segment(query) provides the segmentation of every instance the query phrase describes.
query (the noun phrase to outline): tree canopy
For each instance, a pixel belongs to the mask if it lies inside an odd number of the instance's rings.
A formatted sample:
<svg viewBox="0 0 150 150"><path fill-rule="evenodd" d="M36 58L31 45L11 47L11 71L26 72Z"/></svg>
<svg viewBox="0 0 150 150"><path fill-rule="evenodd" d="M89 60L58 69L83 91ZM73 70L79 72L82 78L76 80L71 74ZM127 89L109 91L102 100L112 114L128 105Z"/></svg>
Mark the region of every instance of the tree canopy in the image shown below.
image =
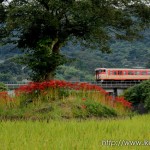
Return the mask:
<svg viewBox="0 0 150 150"><path fill-rule="evenodd" d="M3 24L5 20L6 16L5 7L4 9L3 3L2 5L3 0L0 0L0 38L1 40L5 33L4 30L4 25ZM2 44L1 41L0 44Z"/></svg>
<svg viewBox="0 0 150 150"><path fill-rule="evenodd" d="M34 79L41 80L48 80L52 77L55 70L59 65L64 63L64 57L60 53L61 47L65 45L68 41L73 40L80 41L83 45L88 47L95 48L99 47L102 51L106 52L110 52L109 45L110 40L118 39L132 40L138 37L138 31L144 28L149 27L150 19L150 8L148 4L147 6L148 1L138 0L97 0L30 0L13 0L5 7L7 14L5 27L7 32L6 36L9 37L10 42L16 43L18 47L23 48L27 54L26 60L26 64L31 68L34 74ZM40 78L35 78L40 75Z"/></svg>

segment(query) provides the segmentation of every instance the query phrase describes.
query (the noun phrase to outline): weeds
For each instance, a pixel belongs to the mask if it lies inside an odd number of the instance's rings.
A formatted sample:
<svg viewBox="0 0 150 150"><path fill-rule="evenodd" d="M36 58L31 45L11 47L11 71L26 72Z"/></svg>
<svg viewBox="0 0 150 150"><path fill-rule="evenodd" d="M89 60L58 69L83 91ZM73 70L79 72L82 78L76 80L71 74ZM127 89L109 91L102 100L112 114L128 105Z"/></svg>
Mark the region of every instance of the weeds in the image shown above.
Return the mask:
<svg viewBox="0 0 150 150"><path fill-rule="evenodd" d="M98 86L85 83L69 83L71 82L52 80L54 81L50 81L38 83L29 83L28 85L22 86L15 90L15 96L11 97L5 92L0 92L0 102L1 116L9 114L13 116L15 111L18 110L18 116L22 116L37 117L39 114L39 117L61 118L65 117L66 118L74 118L101 117L108 117L122 115L126 115L132 106L131 104L122 97L116 97L115 99L108 94L105 90ZM29 113L31 115L25 115ZM23 111L19 111L22 109Z"/></svg>

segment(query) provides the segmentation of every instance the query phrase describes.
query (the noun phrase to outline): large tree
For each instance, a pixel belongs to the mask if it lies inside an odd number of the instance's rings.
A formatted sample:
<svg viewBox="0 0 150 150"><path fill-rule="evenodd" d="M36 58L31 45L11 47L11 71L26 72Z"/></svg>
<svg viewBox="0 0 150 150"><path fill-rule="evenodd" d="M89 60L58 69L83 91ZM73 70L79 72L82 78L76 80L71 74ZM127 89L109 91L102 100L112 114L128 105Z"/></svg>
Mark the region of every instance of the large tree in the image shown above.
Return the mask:
<svg viewBox="0 0 150 150"><path fill-rule="evenodd" d="M138 37L138 31L146 27L149 27L150 15L150 8L148 4L149 1L137 0L12 0L6 8L7 13L6 26L7 32L7 36L11 37L11 42L16 43L18 47L25 49L26 57L24 60L33 71L33 79L38 81L43 80L48 80L53 78L54 72L57 67L64 62L64 58L60 52L61 47L65 45L69 41L74 40L79 41L84 45L92 48L99 47L102 51L109 52L109 40L118 38L120 39L131 40Z"/></svg>
<svg viewBox="0 0 150 150"><path fill-rule="evenodd" d="M6 16L6 14L4 6L2 2L4 1L2 0L0 0L0 39L2 39L2 38L4 35L5 34L4 29L4 24ZM1 42L0 40L0 45L1 43Z"/></svg>

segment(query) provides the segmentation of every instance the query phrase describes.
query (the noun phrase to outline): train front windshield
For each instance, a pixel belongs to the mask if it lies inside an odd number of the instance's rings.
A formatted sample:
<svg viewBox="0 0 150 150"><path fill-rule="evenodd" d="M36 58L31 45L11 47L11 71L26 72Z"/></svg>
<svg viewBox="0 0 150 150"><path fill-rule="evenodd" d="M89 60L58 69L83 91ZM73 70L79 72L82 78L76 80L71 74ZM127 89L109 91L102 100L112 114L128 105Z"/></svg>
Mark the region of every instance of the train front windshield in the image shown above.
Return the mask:
<svg viewBox="0 0 150 150"><path fill-rule="evenodd" d="M100 79L100 75L105 73L107 71L104 69L96 69L96 80L99 80Z"/></svg>
<svg viewBox="0 0 150 150"><path fill-rule="evenodd" d="M107 71L104 69L98 69L97 71L96 69L96 74L106 73L105 72Z"/></svg>

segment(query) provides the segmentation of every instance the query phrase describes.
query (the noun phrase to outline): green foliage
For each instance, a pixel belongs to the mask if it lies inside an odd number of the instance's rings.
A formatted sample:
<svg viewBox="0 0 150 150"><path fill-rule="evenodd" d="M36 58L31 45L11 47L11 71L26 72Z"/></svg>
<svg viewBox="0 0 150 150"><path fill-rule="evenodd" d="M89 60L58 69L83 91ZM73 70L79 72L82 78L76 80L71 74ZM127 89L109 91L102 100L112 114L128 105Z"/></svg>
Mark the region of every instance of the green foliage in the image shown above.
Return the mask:
<svg viewBox="0 0 150 150"><path fill-rule="evenodd" d="M100 104L99 102L93 101L88 100L88 101L85 102L86 109L89 116L103 117L116 116L117 116L117 113L111 108L109 108L105 106Z"/></svg>
<svg viewBox="0 0 150 150"><path fill-rule="evenodd" d="M145 108L150 111L150 92L149 92L146 97L145 100Z"/></svg>
<svg viewBox="0 0 150 150"><path fill-rule="evenodd" d="M98 47L104 52L110 52L110 45L109 41L117 38L131 41L139 36L138 31L150 24L149 23L149 8L144 2L136 0L132 1L127 1L121 0L117 1L106 1L108 0L100 1L91 0L81 1L47 0L48 1L36 0L32 1L12 0L6 8L7 13L8 13L6 21L6 29L9 36L10 42L17 43L17 46L21 48L27 48L28 50L27 55L28 57L32 56L36 58L41 58L40 60L41 66L37 59L30 61L30 57L27 64L32 70L34 74L33 80L44 80L51 79L57 67L63 63L62 59L64 59L60 53L60 48L65 45L69 41L74 39L81 42L85 46L92 48L96 48ZM45 56L45 52L42 54L43 48L46 49L46 58ZM42 41L43 47L39 46ZM51 61L50 65L47 59ZM50 55L49 50L53 53ZM50 66L51 69L46 69ZM46 77L43 76L46 72ZM47 39L49 41L47 44Z"/></svg>
<svg viewBox="0 0 150 150"><path fill-rule="evenodd" d="M92 0L82 1L70 1L59 0L59 2L56 0L49 0L44 2L35 0L36 1L24 1L14 0L10 2L9 7L7 7L8 14L7 19L7 27L8 31L18 30L22 33L16 35L19 36L19 39L15 39L20 47L35 48L40 40L49 37L52 41L52 46L59 46L68 40L68 37L73 36L82 40L84 39L84 45L87 40L89 46L98 46L98 45L104 49L104 51L107 51L108 41L110 39L115 37L113 36L120 37L126 39L132 39L136 37L136 34L140 25L145 23L149 23L149 17L148 13L150 8L142 2L135 0L131 5L130 1L126 2L121 0L116 3L113 1L101 1L97 2ZM122 4L128 11L124 11L120 8ZM137 17L134 21L133 16ZM132 10L130 9L132 6ZM53 42L57 40L57 42Z"/></svg>
<svg viewBox="0 0 150 150"><path fill-rule="evenodd" d="M137 105L141 103L144 103L145 108L149 111L150 111L150 80L146 80L148 81L144 81L140 84L136 85L133 87L132 87L125 91L124 95L127 100L133 103L133 105Z"/></svg>
<svg viewBox="0 0 150 150"><path fill-rule="evenodd" d="M147 63L149 62L150 54L150 41L149 43L150 30L146 30L146 32L144 34L144 38L139 40L137 40L131 43L123 41L113 41L115 42L111 43L112 53L108 54L103 53L97 50L93 51L92 51L88 49L82 49L80 46L80 45L75 46L71 44L67 45L63 50L63 53L69 57L72 58L74 58L74 61L70 62L71 63L66 65L70 66L74 66L76 69L81 70L84 72L88 72L85 74L89 74L93 76L94 76L94 69L98 67L115 68L128 68L141 67L145 67L149 68ZM73 49L74 50L70 52L69 49Z"/></svg>
<svg viewBox="0 0 150 150"><path fill-rule="evenodd" d="M84 68L82 72L81 70L74 68L76 67L71 66L67 66L63 65L64 66L60 66L57 70L56 73L56 77L54 78L58 79L70 81L93 81L94 79L94 75L92 75L85 70L88 68ZM81 68L82 70L82 67Z"/></svg>
<svg viewBox="0 0 150 150"><path fill-rule="evenodd" d="M72 113L73 113L72 115L76 118L90 118L95 117L99 118L104 117L114 117L118 116L117 112L113 109L103 105L100 103L93 100L88 100L84 101L72 104Z"/></svg>
<svg viewBox="0 0 150 150"><path fill-rule="evenodd" d="M67 98L69 95L69 91L65 89L58 89L58 98L60 99Z"/></svg>
<svg viewBox="0 0 150 150"><path fill-rule="evenodd" d="M0 16L0 24L4 22L6 15L5 10L2 3L3 1L4 0L0 1L0 13L1 11Z"/></svg>
<svg viewBox="0 0 150 150"><path fill-rule="evenodd" d="M64 56L63 55L56 52L53 52L49 45L51 42L51 40L50 39L46 39L44 40L40 40L42 41L38 42L36 49L32 50L34 49L29 50L25 50L25 55L19 58L19 62L24 65L28 66L28 67L32 72L30 74L31 79L34 81L41 81L48 80L52 79L55 74L55 71L58 66L66 62L66 60Z"/></svg>
<svg viewBox="0 0 150 150"><path fill-rule="evenodd" d="M131 43L127 42L119 41L115 41L111 43L111 47L113 51L112 53L108 54L103 53L97 50L93 51L86 49L81 48L80 44L74 45L70 43L63 47L61 51L63 55L70 58L71 61L66 61L68 62L64 65L57 68L55 78L58 79L70 81L90 81L94 80L94 69L98 67L108 67L125 68L132 67L130 68L138 67L142 67L147 66L145 67L150 68L149 64L150 52L150 46L149 42L150 30L146 30L143 34L144 38L142 39L137 40ZM13 61L12 57L18 58L21 53L18 49L13 46L15 45L8 45L4 46L0 46L0 73L5 74L9 73L12 77L9 78L12 80L20 80L21 75L23 80L29 78L29 74L32 74L28 67L23 65L23 66L18 64ZM24 63L25 63L25 59L22 59ZM7 79L10 81L8 77Z"/></svg>
<svg viewBox="0 0 150 150"><path fill-rule="evenodd" d="M19 75L21 72L22 74L22 66L18 64L17 64L12 60L14 59L9 59L7 60L2 63L0 63L0 69L1 75L3 73L4 74Z"/></svg>
<svg viewBox="0 0 150 150"><path fill-rule="evenodd" d="M149 59L147 64L146 65L147 68L150 68L150 59Z"/></svg>
<svg viewBox="0 0 150 150"><path fill-rule="evenodd" d="M0 81L9 81L7 82L11 81L9 82L14 81L14 78L10 75L12 74L6 73L7 74L1 73L0 76Z"/></svg>
<svg viewBox="0 0 150 150"><path fill-rule="evenodd" d="M5 25L4 24L6 17L6 13L4 5L2 4L3 0L1 0L0 3L0 46L2 43L2 38L6 36L6 31L4 27Z"/></svg>
<svg viewBox="0 0 150 150"><path fill-rule="evenodd" d="M7 91L7 88L5 84L0 82L0 92L5 91Z"/></svg>
<svg viewBox="0 0 150 150"><path fill-rule="evenodd" d="M66 118L70 119L71 118L92 118L109 117L124 116L128 115L128 110L125 105L121 104L115 103L116 105L112 104L112 100L103 93L105 93L101 88L96 90L94 86L84 83L78 84L80 83L71 83L63 81L57 81L53 81L40 83L31 83L27 86L23 86L16 90L14 95L9 96L7 92L0 93L0 117L4 117L10 119L16 117L19 119L30 119L33 117L36 119L53 119L60 118L58 119ZM94 89L89 90L90 85Z"/></svg>

